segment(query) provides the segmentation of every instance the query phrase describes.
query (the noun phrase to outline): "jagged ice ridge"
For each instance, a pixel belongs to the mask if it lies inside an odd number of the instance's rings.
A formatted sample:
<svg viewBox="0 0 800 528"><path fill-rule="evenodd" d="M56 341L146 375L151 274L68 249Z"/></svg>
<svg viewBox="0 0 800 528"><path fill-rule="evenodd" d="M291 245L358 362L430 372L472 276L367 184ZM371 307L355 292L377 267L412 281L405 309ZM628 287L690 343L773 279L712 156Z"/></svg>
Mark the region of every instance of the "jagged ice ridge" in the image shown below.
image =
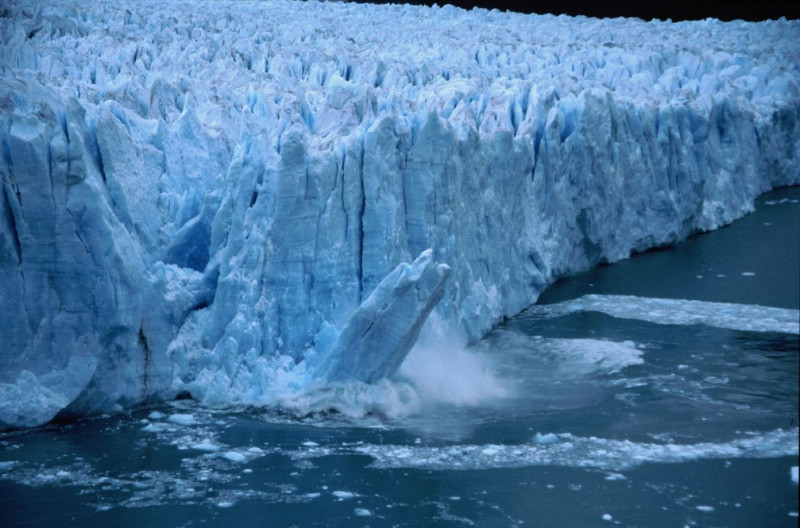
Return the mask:
<svg viewBox="0 0 800 528"><path fill-rule="evenodd" d="M772 187L799 183L798 22L652 22L525 15L479 10L302 2L137 2L123 6L109 1L11 2L0 8L0 427L36 426L61 415L107 411L185 391L208 403L271 404L284 391L332 382L370 382L393 373L426 324L451 340L476 341L501 319L530 305L557 278L729 223L752 209L754 197Z"/></svg>

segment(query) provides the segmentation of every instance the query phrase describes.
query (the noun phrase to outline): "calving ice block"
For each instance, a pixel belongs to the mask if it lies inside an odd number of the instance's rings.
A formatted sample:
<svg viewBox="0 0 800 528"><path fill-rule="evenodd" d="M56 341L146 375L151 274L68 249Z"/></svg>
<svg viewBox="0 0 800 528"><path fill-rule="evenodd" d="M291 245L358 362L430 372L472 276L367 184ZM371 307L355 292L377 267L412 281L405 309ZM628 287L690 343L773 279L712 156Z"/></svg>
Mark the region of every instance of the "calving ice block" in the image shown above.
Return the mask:
<svg viewBox="0 0 800 528"><path fill-rule="evenodd" d="M729 223L752 209L754 197L772 187L800 183L798 61L799 23L783 20L760 23L705 21L676 23L541 16L455 8L275 1L271 2L136 2L123 8L111 1L10 2L4 2L0 26L0 427L34 427L58 416L117 410L149 398L168 398L185 392L208 404L272 405L283 393L330 382L373 382L394 372L429 320L447 340L475 342L499 321L529 306L555 279Z"/></svg>

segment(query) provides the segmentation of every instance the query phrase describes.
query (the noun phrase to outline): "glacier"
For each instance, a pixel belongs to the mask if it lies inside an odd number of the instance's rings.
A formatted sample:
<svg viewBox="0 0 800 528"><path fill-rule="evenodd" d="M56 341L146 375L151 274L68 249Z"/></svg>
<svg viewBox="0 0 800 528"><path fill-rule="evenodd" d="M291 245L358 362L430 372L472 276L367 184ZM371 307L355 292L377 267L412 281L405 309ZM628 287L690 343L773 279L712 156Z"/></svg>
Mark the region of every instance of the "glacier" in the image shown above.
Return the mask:
<svg viewBox="0 0 800 528"><path fill-rule="evenodd" d="M12 0L0 6L0 315L0 428L34 427L58 418L120 410L138 403L188 394L209 405L273 405L286 393L331 384L372 383L393 375L422 333L450 342L474 343L499 322L531 305L558 278L722 226L752 210L755 196L775 187L800 183L800 93L798 81L800 22L783 20L760 22L602 20L439 7L277 1L155 2L65 1L32 3Z"/></svg>

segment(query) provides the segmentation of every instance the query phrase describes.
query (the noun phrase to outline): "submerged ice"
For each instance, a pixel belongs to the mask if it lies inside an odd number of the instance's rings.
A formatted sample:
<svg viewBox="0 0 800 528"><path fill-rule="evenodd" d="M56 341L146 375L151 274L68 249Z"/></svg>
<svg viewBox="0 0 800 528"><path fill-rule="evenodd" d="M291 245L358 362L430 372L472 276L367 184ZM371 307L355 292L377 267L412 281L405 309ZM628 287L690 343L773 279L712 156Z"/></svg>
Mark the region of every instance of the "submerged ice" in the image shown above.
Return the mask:
<svg viewBox="0 0 800 528"><path fill-rule="evenodd" d="M371 382L394 373L425 328L447 342L475 341L500 320L527 307L554 279L728 223L752 209L754 196L775 186L799 183L798 23L785 20L761 23L607 21L440 8L287 2L213 2L198 11L187 2L137 3L120 10L116 3L71 1L55 3L5 2L0 20L0 314L0 427L36 426L58 415L105 411L186 391L208 403L273 404L282 393L329 382Z"/></svg>

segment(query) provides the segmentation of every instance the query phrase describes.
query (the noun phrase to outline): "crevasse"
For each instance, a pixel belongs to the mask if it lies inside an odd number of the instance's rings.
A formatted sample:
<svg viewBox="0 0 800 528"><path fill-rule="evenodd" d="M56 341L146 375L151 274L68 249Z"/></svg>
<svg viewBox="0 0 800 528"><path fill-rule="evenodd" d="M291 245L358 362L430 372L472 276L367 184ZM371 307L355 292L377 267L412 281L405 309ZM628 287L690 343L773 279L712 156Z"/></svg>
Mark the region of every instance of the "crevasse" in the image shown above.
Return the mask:
<svg viewBox="0 0 800 528"><path fill-rule="evenodd" d="M452 339L478 340L497 322L531 304L557 278L729 223L752 209L754 196L776 186L800 183L798 60L799 23L785 20L758 23L706 21L678 23L539 16L452 8L285 2L185 2L140 2L119 9L117 2L5 2L0 17L0 427L29 427L63 416L119 409L152 398L167 398L186 390L205 403L271 404L281 390L328 382L374 381L396 370L430 314Z"/></svg>

